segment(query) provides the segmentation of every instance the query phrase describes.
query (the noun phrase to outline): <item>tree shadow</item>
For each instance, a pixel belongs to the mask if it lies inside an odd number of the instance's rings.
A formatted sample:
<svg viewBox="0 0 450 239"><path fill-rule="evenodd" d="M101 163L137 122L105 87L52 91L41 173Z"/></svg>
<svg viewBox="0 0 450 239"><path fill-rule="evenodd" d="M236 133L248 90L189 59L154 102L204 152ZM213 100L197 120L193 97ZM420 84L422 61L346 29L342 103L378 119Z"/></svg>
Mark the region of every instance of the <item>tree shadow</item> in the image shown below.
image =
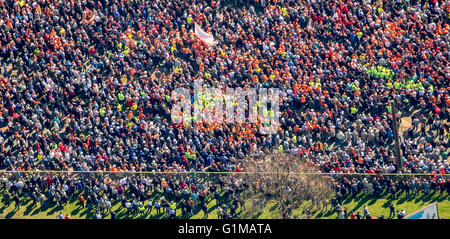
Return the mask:
<svg viewBox="0 0 450 239"><path fill-rule="evenodd" d="M87 215L92 212L91 211L89 208L85 207L83 211L80 213L80 217L85 216L83 215Z"/></svg>
<svg viewBox="0 0 450 239"><path fill-rule="evenodd" d="M255 214L257 215L253 215L252 218L252 219L256 219L263 213L260 211Z"/></svg>
<svg viewBox="0 0 450 239"><path fill-rule="evenodd" d="M117 218L126 218L130 216L131 214L126 211L127 210L123 211L123 210L117 214Z"/></svg>
<svg viewBox="0 0 450 239"><path fill-rule="evenodd" d="M77 197L74 195L70 196L70 199L68 200L69 204L71 204L75 202L76 200L77 202Z"/></svg>
<svg viewBox="0 0 450 239"><path fill-rule="evenodd" d="M64 208L63 206L57 205L55 207L51 207L53 208L48 212L47 211L47 215L52 215L58 211L62 211Z"/></svg>
<svg viewBox="0 0 450 239"><path fill-rule="evenodd" d="M15 208L15 209L8 213L5 217L7 219L9 219L13 217L19 209L17 208Z"/></svg>
<svg viewBox="0 0 450 239"><path fill-rule="evenodd" d="M202 209L198 206L196 206L194 211L193 212L193 216L196 216L198 213L199 215L199 213L201 210Z"/></svg>
<svg viewBox="0 0 450 239"><path fill-rule="evenodd" d="M154 215L149 218L153 219L161 219L163 217L164 213L165 212L161 212L159 213ZM188 218L190 218L189 216Z"/></svg>
<svg viewBox="0 0 450 239"><path fill-rule="evenodd" d="M393 200L391 196L382 206L383 208L387 208L390 207L390 206L394 200L394 198Z"/></svg>
<svg viewBox="0 0 450 239"><path fill-rule="evenodd" d="M363 197L359 200L359 201L357 205L351 210L348 212L354 212L359 209L359 208L365 204L366 204L367 201L371 199L372 196L368 195L367 195Z"/></svg>
<svg viewBox="0 0 450 239"><path fill-rule="evenodd" d="M407 200L409 202L410 202L416 199L418 195L410 195Z"/></svg>
<svg viewBox="0 0 450 239"><path fill-rule="evenodd" d="M50 202L44 202L44 205L42 205L34 210L31 215L31 216L34 215L35 215L41 212L44 212L50 208L54 207L52 206L54 205L49 205Z"/></svg>
<svg viewBox="0 0 450 239"><path fill-rule="evenodd" d="M36 208L31 214L31 216L36 215L44 210L41 210L41 208Z"/></svg>
<svg viewBox="0 0 450 239"><path fill-rule="evenodd" d="M433 195L429 193L428 195L425 195L425 193L422 199L423 203L424 202L432 201L433 199Z"/></svg>
<svg viewBox="0 0 450 239"><path fill-rule="evenodd" d="M128 211L127 210L125 207L119 206L117 213L118 212L119 213L123 211L124 212Z"/></svg>
<svg viewBox="0 0 450 239"><path fill-rule="evenodd" d="M380 198L387 198L392 196L393 195L389 192L387 191L389 190L385 190L380 194Z"/></svg>
<svg viewBox="0 0 450 239"><path fill-rule="evenodd" d="M93 219L97 218L95 216L95 210L90 210L90 211L85 208L85 210L81 211L82 208L80 208L81 213L80 214L80 218L83 218L83 216L85 216L84 218L88 219Z"/></svg>
<svg viewBox="0 0 450 239"><path fill-rule="evenodd" d="M181 214L179 217L179 219L188 219L192 217L190 216L189 216L186 212L185 214Z"/></svg>
<svg viewBox="0 0 450 239"><path fill-rule="evenodd" d="M330 216L335 212L332 210L327 210L323 216L326 217Z"/></svg>
<svg viewBox="0 0 450 239"><path fill-rule="evenodd" d="M139 213L135 218L136 219L146 219L148 215L144 213L144 214Z"/></svg>
<svg viewBox="0 0 450 239"><path fill-rule="evenodd" d="M26 209L23 214L23 215L27 215L31 213L32 209L36 207L37 206L33 203L29 204L26 208Z"/></svg>
<svg viewBox="0 0 450 239"><path fill-rule="evenodd" d="M216 205L218 204L214 205L214 206L209 208L208 210L208 214L213 211L220 206Z"/></svg>
<svg viewBox="0 0 450 239"><path fill-rule="evenodd" d="M346 197L348 198L343 201L343 204L347 204L352 202L352 201L356 199L356 197L350 197L352 196L348 197Z"/></svg>
<svg viewBox="0 0 450 239"><path fill-rule="evenodd" d="M321 211L313 217L317 218L321 218L323 215L323 211Z"/></svg>
<svg viewBox="0 0 450 239"><path fill-rule="evenodd" d="M425 194L421 194L421 196L416 198L414 201L414 203L417 203L423 201L421 202L426 202L425 197L426 199L426 195Z"/></svg>
<svg viewBox="0 0 450 239"><path fill-rule="evenodd" d="M80 212L82 208L80 207L79 207L75 209L71 212L71 215L76 215Z"/></svg>
<svg viewBox="0 0 450 239"><path fill-rule="evenodd" d="M368 195L367 194L366 192L361 192L353 199L356 201L360 200L364 197Z"/></svg>
<svg viewBox="0 0 450 239"><path fill-rule="evenodd" d="M377 201L381 198L376 197L372 197L374 198L367 203L368 206L372 205L376 203L376 201Z"/></svg>
<svg viewBox="0 0 450 239"><path fill-rule="evenodd" d="M278 207L278 203L275 203L270 209L269 207L269 211L273 211L277 209Z"/></svg>
<svg viewBox="0 0 450 239"><path fill-rule="evenodd" d="M25 198L27 199L23 198L25 199L20 200L20 205L23 206L28 205L29 202L33 200L30 198Z"/></svg>
<svg viewBox="0 0 450 239"><path fill-rule="evenodd" d="M403 197L396 202L396 205L400 205L406 202L407 201L409 196L407 197L405 196Z"/></svg>
<svg viewBox="0 0 450 239"><path fill-rule="evenodd" d="M446 200L447 196L448 195L441 195L437 198L436 199L437 202L441 202L445 200Z"/></svg>
<svg viewBox="0 0 450 239"><path fill-rule="evenodd" d="M0 214L4 212L4 210L10 206L11 205L5 205L1 208L0 209Z"/></svg>

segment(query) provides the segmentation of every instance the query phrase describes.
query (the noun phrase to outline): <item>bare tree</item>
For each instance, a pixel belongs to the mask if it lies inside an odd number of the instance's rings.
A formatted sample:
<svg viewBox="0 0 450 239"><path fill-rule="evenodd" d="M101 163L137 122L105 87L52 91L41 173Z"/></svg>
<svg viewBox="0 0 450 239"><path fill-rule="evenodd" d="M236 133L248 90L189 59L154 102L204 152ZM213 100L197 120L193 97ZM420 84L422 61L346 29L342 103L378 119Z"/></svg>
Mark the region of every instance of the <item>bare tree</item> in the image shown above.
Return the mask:
<svg viewBox="0 0 450 239"><path fill-rule="evenodd" d="M277 153L268 155L259 159L246 159L243 164L246 171L241 177L248 183L249 189L244 197L260 204L265 204L269 201L273 200L277 202L277 207L280 218L292 218L292 210L298 208L307 201L315 199L319 199L330 196L333 192L329 184L328 178L324 175L316 174L318 171L313 167L308 166L296 157L292 155L282 154ZM256 210L262 209L257 207Z"/></svg>

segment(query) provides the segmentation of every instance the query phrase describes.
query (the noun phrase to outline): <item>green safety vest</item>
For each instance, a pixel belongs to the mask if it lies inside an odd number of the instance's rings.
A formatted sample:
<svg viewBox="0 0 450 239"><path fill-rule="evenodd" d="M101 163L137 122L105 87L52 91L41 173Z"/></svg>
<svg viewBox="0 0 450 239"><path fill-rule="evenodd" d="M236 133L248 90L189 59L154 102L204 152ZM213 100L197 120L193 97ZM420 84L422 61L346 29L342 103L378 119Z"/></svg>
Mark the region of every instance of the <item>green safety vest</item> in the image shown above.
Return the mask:
<svg viewBox="0 0 450 239"><path fill-rule="evenodd" d="M99 112L99 113L101 117L105 117L105 110L104 109L100 109Z"/></svg>
<svg viewBox="0 0 450 239"><path fill-rule="evenodd" d="M357 34L358 38L361 38L363 34L362 32L358 32Z"/></svg>
<svg viewBox="0 0 450 239"><path fill-rule="evenodd" d="M278 149L279 153L283 153L284 151L283 147L281 146L280 145Z"/></svg>
<svg viewBox="0 0 450 239"><path fill-rule="evenodd" d="M121 93L119 93L118 96L119 100L122 101L124 100L124 95Z"/></svg>

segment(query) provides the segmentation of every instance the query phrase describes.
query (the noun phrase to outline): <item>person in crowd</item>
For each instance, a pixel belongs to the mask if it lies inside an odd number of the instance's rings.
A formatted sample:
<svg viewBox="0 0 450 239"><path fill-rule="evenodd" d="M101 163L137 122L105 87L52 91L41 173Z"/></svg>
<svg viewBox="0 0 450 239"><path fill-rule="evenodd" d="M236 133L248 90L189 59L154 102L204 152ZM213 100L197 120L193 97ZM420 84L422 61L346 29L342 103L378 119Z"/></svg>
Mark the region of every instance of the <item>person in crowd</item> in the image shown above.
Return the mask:
<svg viewBox="0 0 450 239"><path fill-rule="evenodd" d="M426 180L434 194L438 188L441 195L450 192L448 155L449 141L449 45L448 2L443 0L430 1L416 0L403 3L358 0L304 1L251 1L238 7L225 1L194 0L146 1L100 0L78 1L7 1L0 2L0 169L8 171L60 171L77 173L87 171L138 172L240 172L245 170L238 161L251 157L257 159L274 152L293 155L323 173L360 173L374 175L363 178L338 177L332 183L341 205L343 198L356 197L362 190L378 196L389 187L405 191L407 196L416 197L422 180ZM69 197L83 195L89 208L106 209L105 202L121 198L130 215L137 215L139 203L145 202L145 191L155 192L161 196L155 203L155 210L170 214L169 200L176 200L179 191L187 197L188 213L194 212L201 201L199 192L212 192L218 207L242 190L234 186L238 178L225 179L211 188L189 177L182 182L161 177L150 179L134 176L112 179L106 177L74 178L48 174L7 178L9 192L3 195L6 203L33 190L42 208L45 203L64 205ZM279 88L279 127L274 134L262 135L259 131L262 122L243 124L199 123L192 122L174 123L171 110L178 101L171 94L177 88L185 88L194 96L194 83L197 79L208 85L229 88ZM399 133L402 158L396 159L394 152L394 118L403 126L405 112L412 112L411 128ZM430 173L431 178L387 182L383 174L400 172L415 174ZM194 34L195 24L214 35L217 44L209 46ZM204 99L209 104L219 100L218 95L209 95ZM401 160L403 167L399 169L395 160ZM221 217L229 216L228 211L223 209ZM392 106L395 101L396 115Z"/></svg>

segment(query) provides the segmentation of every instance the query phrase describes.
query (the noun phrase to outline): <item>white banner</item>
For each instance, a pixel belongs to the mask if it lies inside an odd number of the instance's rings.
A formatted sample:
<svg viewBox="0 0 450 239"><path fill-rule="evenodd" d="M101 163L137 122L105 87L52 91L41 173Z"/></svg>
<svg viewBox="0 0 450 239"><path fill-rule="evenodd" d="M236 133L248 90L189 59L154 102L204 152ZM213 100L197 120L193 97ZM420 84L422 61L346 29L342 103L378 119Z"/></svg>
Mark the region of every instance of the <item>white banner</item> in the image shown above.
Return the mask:
<svg viewBox="0 0 450 239"><path fill-rule="evenodd" d="M205 32L195 23L195 35L197 36L209 46L212 46L216 44L217 43L214 39L213 35Z"/></svg>
<svg viewBox="0 0 450 239"><path fill-rule="evenodd" d="M405 217L405 219L439 219L439 217L437 203L434 203L421 209Z"/></svg>

